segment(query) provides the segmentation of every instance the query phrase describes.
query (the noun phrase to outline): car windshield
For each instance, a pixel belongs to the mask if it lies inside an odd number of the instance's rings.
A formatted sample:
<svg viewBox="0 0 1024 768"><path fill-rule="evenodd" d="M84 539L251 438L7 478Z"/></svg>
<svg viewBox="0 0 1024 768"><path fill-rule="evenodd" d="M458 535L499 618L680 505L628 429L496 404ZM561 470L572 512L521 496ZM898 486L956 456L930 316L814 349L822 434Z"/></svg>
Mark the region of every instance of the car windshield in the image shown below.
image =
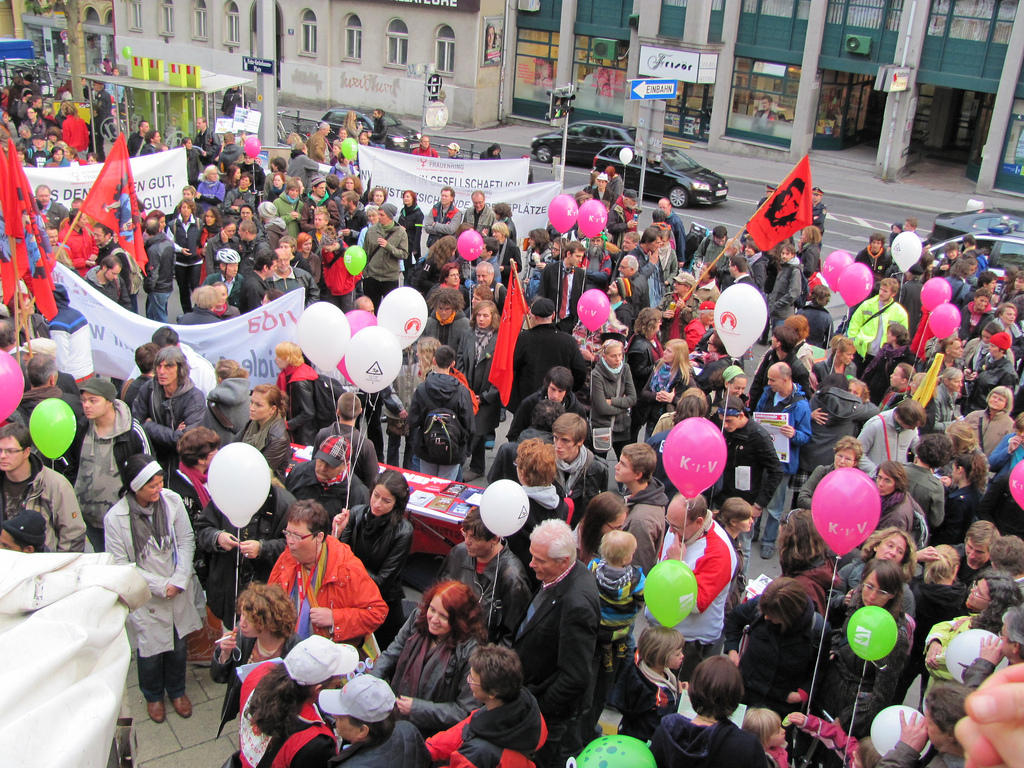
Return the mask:
<svg viewBox="0 0 1024 768"><path fill-rule="evenodd" d="M385 118L386 122L388 125L393 127L401 124L399 120L391 115L386 113Z"/></svg>
<svg viewBox="0 0 1024 768"><path fill-rule="evenodd" d="M695 169L701 167L697 162L684 153L674 149L668 149L662 152L662 164L672 169L679 171L686 171Z"/></svg>

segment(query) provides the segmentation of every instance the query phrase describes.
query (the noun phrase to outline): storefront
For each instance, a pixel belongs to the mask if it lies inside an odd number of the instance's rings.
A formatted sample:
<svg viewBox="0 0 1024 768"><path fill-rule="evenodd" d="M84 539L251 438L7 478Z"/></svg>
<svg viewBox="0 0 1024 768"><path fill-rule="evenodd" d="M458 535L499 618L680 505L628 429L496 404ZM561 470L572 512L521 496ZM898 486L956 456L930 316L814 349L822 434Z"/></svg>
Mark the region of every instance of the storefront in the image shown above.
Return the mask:
<svg viewBox="0 0 1024 768"><path fill-rule="evenodd" d="M731 107L727 122L726 135L781 147L789 148L793 133L793 122L801 73L801 66L736 57L733 70L731 93Z"/></svg>
<svg viewBox="0 0 1024 768"><path fill-rule="evenodd" d="M520 116L544 120L549 104L547 93L556 83L559 36L558 32L519 28L516 46L515 73L513 95L513 113Z"/></svg>
<svg viewBox="0 0 1024 768"><path fill-rule="evenodd" d="M829 70L822 70L818 109L813 142L813 149L840 150L861 143L867 139L868 118L874 81L874 76Z"/></svg>
<svg viewBox="0 0 1024 768"><path fill-rule="evenodd" d="M22 18L26 38L32 41L38 57L44 60L49 69L69 70L66 23L63 15L45 16L25 14ZM100 73L104 71L103 60L108 57L112 63L115 59L114 32L109 13L106 19L107 23L103 24L94 9L90 8L88 17L83 22L82 26L85 42L85 62L87 73Z"/></svg>
<svg viewBox="0 0 1024 768"><path fill-rule="evenodd" d="M1013 104L1012 113L1006 135L1006 140L1002 153L1001 163L996 175L996 188L1011 192L1024 193L1024 98L1015 98Z"/></svg>
<svg viewBox="0 0 1024 768"><path fill-rule="evenodd" d="M664 130L666 134L673 135L689 140L706 141L710 124L713 102L713 86L690 83L680 83L678 97L666 103Z"/></svg>

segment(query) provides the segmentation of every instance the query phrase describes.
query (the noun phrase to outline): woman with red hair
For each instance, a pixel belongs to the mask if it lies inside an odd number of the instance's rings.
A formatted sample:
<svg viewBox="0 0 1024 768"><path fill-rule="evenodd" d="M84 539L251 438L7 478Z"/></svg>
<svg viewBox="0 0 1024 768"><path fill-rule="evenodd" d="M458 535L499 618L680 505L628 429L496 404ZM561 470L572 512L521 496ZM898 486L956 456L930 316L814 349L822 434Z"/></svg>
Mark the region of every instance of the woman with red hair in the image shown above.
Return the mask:
<svg viewBox="0 0 1024 768"><path fill-rule="evenodd" d="M377 660L370 674L389 682L398 698L396 705L403 718L409 720L428 736L451 727L464 719L478 706L467 679L470 669L470 657L478 645L486 642L486 630L478 600L471 588L460 582L450 580L437 583L426 592L417 611L410 616L396 638Z"/></svg>

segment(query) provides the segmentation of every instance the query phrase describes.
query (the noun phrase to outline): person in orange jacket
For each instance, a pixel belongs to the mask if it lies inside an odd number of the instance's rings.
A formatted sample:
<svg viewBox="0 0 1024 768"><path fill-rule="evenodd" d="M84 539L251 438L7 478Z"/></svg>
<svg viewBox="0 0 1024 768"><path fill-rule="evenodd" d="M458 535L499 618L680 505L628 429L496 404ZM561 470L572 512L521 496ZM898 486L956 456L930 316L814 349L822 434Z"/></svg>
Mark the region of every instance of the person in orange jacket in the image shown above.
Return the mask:
<svg viewBox="0 0 1024 768"><path fill-rule="evenodd" d="M289 510L284 535L288 546L274 565L268 584L279 584L295 603L298 611L297 634L304 639L316 633L338 642L361 646L365 635L372 633L382 624L388 613L387 606L363 565L350 548L329 534L331 521L324 507L315 501L297 501Z"/></svg>

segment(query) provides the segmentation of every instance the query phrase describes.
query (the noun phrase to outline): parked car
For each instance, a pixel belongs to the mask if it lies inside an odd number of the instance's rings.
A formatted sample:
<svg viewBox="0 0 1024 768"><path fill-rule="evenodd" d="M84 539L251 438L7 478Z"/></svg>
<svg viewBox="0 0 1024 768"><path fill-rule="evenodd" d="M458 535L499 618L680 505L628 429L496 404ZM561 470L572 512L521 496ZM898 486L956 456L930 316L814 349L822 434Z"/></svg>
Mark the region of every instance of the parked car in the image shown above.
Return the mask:
<svg viewBox="0 0 1024 768"><path fill-rule="evenodd" d="M388 127L386 149L409 152L418 145L420 133L406 125L389 113L385 113L385 121ZM337 137L338 128L344 127L346 116L351 109L356 112L358 122L369 131L373 126L372 111L348 107L336 107L327 111L321 118L321 122L327 122L331 127L331 131L328 136L328 141L333 142Z"/></svg>
<svg viewBox="0 0 1024 768"><path fill-rule="evenodd" d="M633 146L637 135L635 129L609 122L599 121L581 121L569 125L567 133L566 153L565 164L586 165L598 151L610 144ZM531 144L531 156L542 163L551 163L554 156L561 155L563 134L560 129L534 137Z"/></svg>
<svg viewBox="0 0 1024 768"><path fill-rule="evenodd" d="M724 177L702 166L686 154L674 148L666 148L661 154L659 159L652 158L647 165L644 188L645 198L668 198L674 207L683 208L695 204L718 204L728 199L728 183ZM622 145L606 146L593 157L594 169L604 169L608 164L618 168L623 168L619 155ZM639 189L642 157L636 153L631 162L621 171L627 188Z"/></svg>
<svg viewBox="0 0 1024 768"><path fill-rule="evenodd" d="M1024 270L1024 233L997 234L977 232L973 234L976 241L977 248L988 255L989 267L998 277L1001 285L1007 268L1014 267L1020 270ZM957 236L945 239L930 246L931 253L937 255L943 254L946 245L951 242L962 243L964 233Z"/></svg>
<svg viewBox="0 0 1024 768"><path fill-rule="evenodd" d="M1024 212L995 208L982 208L972 211L943 213L936 216L928 242L933 243L948 240L963 234L970 233L976 235L980 233L1007 234L1016 230L1024 230Z"/></svg>

